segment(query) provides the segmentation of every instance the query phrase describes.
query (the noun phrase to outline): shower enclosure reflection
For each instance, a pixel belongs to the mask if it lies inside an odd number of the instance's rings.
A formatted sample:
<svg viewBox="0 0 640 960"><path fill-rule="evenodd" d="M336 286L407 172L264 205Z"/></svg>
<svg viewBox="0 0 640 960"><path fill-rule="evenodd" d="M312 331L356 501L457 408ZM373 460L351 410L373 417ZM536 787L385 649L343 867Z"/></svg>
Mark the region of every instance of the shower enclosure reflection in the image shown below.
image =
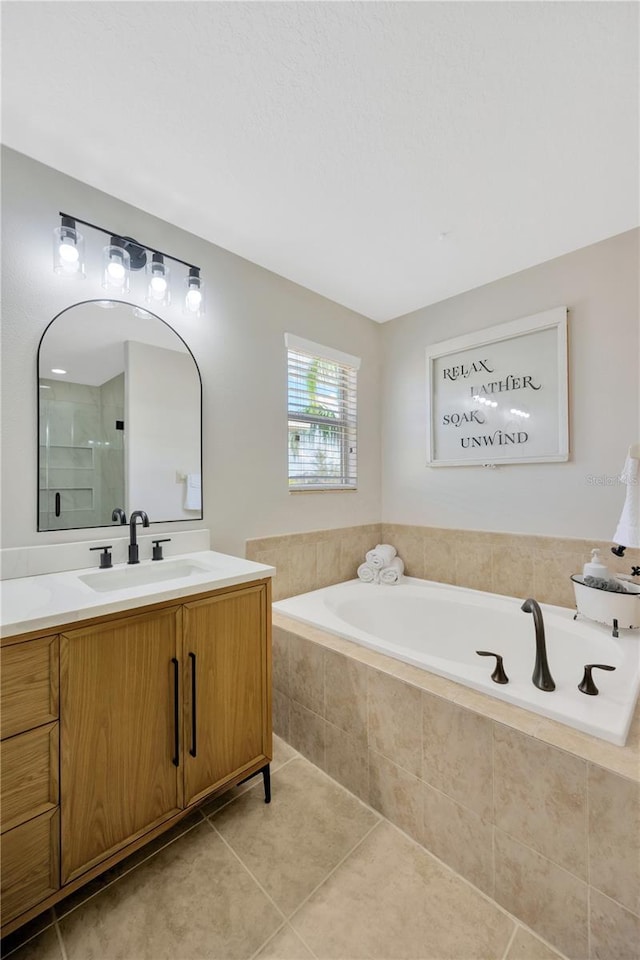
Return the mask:
<svg viewBox="0 0 640 960"><path fill-rule="evenodd" d="M198 368L184 341L161 319L132 305L113 301L91 301L72 306L56 317L46 329L38 351L39 391L38 461L39 467L38 530L57 530L112 525L112 509L120 506L128 513L143 506L153 522L202 518L201 503L186 500L186 480L201 475L201 384Z"/></svg>

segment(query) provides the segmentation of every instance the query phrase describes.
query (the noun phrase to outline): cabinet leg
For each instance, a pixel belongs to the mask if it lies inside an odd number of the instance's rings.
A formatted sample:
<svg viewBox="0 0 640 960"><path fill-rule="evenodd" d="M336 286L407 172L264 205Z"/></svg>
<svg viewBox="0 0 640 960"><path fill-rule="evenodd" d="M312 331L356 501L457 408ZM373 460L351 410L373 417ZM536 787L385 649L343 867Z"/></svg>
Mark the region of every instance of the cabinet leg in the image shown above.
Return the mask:
<svg viewBox="0 0 640 960"><path fill-rule="evenodd" d="M265 803L269 804L271 800L270 764L268 764L251 774L243 780L239 782L238 786L243 784L257 775L262 774L265 794Z"/></svg>
<svg viewBox="0 0 640 960"><path fill-rule="evenodd" d="M265 798L265 803L268 804L271 802L271 794L270 771L270 766L268 763L262 770L264 786Z"/></svg>

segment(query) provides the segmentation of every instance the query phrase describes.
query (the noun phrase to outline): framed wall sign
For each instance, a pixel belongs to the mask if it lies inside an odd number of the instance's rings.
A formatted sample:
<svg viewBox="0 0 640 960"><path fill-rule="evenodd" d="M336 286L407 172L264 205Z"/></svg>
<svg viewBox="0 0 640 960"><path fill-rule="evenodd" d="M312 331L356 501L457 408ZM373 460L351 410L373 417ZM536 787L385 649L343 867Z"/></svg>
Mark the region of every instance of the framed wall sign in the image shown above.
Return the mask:
<svg viewBox="0 0 640 960"><path fill-rule="evenodd" d="M428 464L432 466L452 466L567 461L568 455L567 307L557 307L546 312L431 345L427 349L427 440Z"/></svg>

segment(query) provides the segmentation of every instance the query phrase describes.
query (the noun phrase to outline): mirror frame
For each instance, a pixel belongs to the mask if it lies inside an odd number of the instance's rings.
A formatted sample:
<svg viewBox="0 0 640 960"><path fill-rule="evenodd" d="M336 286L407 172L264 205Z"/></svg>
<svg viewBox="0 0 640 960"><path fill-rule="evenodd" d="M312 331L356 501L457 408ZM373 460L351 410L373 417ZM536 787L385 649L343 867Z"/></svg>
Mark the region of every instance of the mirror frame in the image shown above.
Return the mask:
<svg viewBox="0 0 640 960"><path fill-rule="evenodd" d="M193 361L198 376L200 403L200 453L201 475L203 468L203 392L202 378L199 367L194 355L186 341L169 323L145 306L127 301L110 298L93 298L87 300L75 302L58 312L46 326L40 337L36 354L36 405L37 413L36 436L37 457L36 466L36 532L41 533L49 533L70 530L89 530L118 529L125 525L112 523L99 526L73 527L65 527L54 530L50 529L45 530L40 528L40 417L40 392L39 388L40 374L39 366L40 362L40 352L45 335L49 329L62 314L75 307L90 304L100 304L108 299L115 303L129 306L133 309L143 310L152 317L158 320L171 330L182 342ZM150 524L204 522L204 492L201 484L201 516L192 520L187 518L179 518L175 520L150 520Z"/></svg>

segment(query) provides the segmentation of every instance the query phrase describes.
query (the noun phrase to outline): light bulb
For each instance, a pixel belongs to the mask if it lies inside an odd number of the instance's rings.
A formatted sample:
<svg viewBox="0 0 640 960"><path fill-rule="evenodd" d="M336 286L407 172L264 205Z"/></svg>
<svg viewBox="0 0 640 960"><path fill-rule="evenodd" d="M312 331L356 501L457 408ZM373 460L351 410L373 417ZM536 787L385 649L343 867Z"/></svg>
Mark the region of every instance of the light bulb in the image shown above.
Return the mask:
<svg viewBox="0 0 640 960"><path fill-rule="evenodd" d="M108 273L111 279L115 282L120 282L124 279L125 271L123 264L119 261L111 260L107 268Z"/></svg>
<svg viewBox="0 0 640 960"><path fill-rule="evenodd" d="M150 282L150 286L154 294L158 296L163 296L167 288L167 282L165 276L157 275L153 276Z"/></svg>
<svg viewBox="0 0 640 960"><path fill-rule="evenodd" d="M84 238L77 230L73 219L63 215L61 226L54 229L53 234L53 265L55 273L69 277L84 277Z"/></svg>
<svg viewBox="0 0 640 960"><path fill-rule="evenodd" d="M186 300L187 308L192 312L196 312L199 310L202 299L202 295L200 289L192 287L187 291Z"/></svg>
<svg viewBox="0 0 640 960"><path fill-rule="evenodd" d="M77 264L79 259L79 252L75 244L68 241L64 241L60 244L59 251L60 259L66 264L72 265L73 264Z"/></svg>

